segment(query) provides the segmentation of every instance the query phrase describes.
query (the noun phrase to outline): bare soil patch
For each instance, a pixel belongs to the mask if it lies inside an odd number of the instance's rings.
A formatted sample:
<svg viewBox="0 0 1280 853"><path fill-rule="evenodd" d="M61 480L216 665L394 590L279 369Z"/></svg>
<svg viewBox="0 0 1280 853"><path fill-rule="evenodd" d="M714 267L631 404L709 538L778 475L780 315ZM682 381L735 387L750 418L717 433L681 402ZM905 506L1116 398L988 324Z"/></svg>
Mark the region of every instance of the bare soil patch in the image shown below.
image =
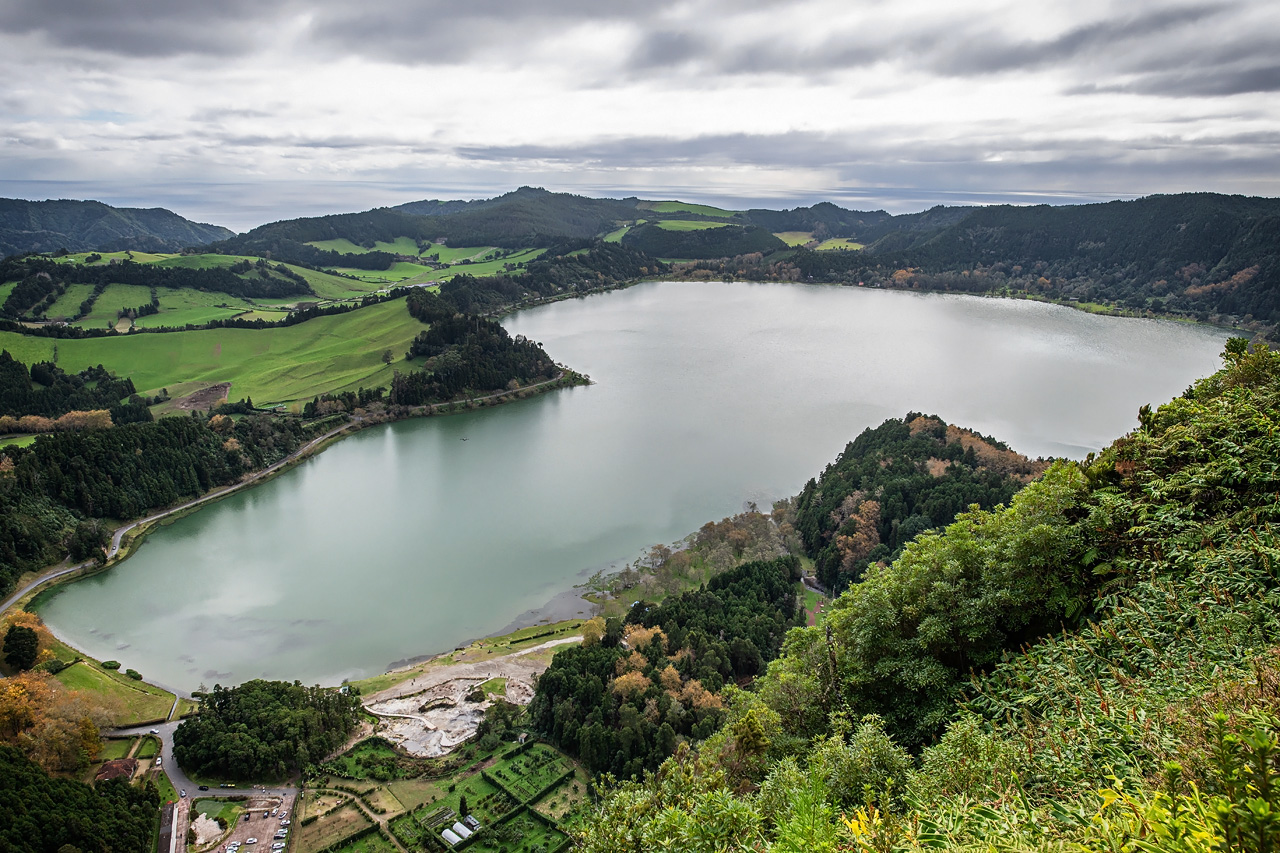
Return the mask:
<svg viewBox="0 0 1280 853"><path fill-rule="evenodd" d="M232 383L224 382L203 388L171 402L171 407L180 410L188 412L196 410L203 411L226 402Z"/></svg>

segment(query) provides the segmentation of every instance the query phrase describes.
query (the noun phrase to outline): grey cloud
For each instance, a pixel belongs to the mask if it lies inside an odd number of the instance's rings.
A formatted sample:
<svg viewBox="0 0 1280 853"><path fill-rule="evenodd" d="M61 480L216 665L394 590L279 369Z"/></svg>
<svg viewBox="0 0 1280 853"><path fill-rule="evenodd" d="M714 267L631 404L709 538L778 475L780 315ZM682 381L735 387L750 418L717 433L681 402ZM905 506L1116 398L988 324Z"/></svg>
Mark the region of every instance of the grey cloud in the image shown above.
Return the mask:
<svg viewBox="0 0 1280 853"><path fill-rule="evenodd" d="M57 46L135 57L163 57L190 54L222 56L241 55L259 50L271 31L270 22L289 9L291 4L267 4L251 0L43 0L18 0L0 5L0 32L42 36Z"/></svg>

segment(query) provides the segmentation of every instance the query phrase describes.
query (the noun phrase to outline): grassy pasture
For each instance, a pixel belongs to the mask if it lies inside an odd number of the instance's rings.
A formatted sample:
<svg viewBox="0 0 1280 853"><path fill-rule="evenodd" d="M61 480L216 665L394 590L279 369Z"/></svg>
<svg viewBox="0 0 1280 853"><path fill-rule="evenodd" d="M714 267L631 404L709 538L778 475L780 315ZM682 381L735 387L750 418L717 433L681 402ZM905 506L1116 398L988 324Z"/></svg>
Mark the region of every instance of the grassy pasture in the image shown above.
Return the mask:
<svg viewBox="0 0 1280 853"><path fill-rule="evenodd" d="M822 242L816 247L819 251L842 250L859 250L864 248L863 244L858 243L847 238L834 238Z"/></svg>
<svg viewBox="0 0 1280 853"><path fill-rule="evenodd" d="M702 221L684 220L660 220L655 223L661 229L672 231L688 231L703 230L727 226L727 223Z"/></svg>
<svg viewBox="0 0 1280 853"><path fill-rule="evenodd" d="M801 246L812 241L813 237L811 233L807 232L793 231L785 232L774 232L774 236L781 240L789 246Z"/></svg>
<svg viewBox="0 0 1280 853"><path fill-rule="evenodd" d="M446 269L432 272L423 280L440 281L448 280L459 274L467 274L477 277L492 276L504 272L503 266L508 263L516 265L527 263L535 259L544 253L546 249L526 249L503 258L476 262L469 264L455 264Z"/></svg>
<svg viewBox="0 0 1280 853"><path fill-rule="evenodd" d="M338 847L338 853L397 853L398 849L395 845L385 839L379 833L371 833L363 837Z"/></svg>
<svg viewBox="0 0 1280 853"><path fill-rule="evenodd" d="M68 667L53 677L65 687L72 690L82 690L93 694L108 706L113 726L126 726L146 721L166 718L174 703L174 695L144 682L135 681L115 672L107 671L86 660Z"/></svg>
<svg viewBox="0 0 1280 853"><path fill-rule="evenodd" d="M735 212L713 206L675 201L661 201L663 202L641 203L640 207L659 213L684 212L708 216L729 218L734 216Z"/></svg>
<svg viewBox="0 0 1280 853"><path fill-rule="evenodd" d="M45 313L45 317L51 320L60 319L68 320L78 314L80 304L91 296L93 291L93 284L70 284L66 290Z"/></svg>
<svg viewBox="0 0 1280 853"><path fill-rule="evenodd" d="M89 255L96 254L101 256L100 260L85 265L100 266L108 265L113 260L120 262L130 259L137 263L151 263L179 256L172 253L149 253L138 251L118 251L116 252L90 252L72 253L60 258L52 259L59 263L76 263L85 264L85 260Z"/></svg>
<svg viewBox="0 0 1280 853"><path fill-rule="evenodd" d="M18 282L7 282L3 283L0 283L0 306L6 300L16 286Z"/></svg>
<svg viewBox="0 0 1280 853"><path fill-rule="evenodd" d="M364 248L345 238L338 238L329 240L315 241L310 241L307 244L323 251L333 251L342 254L367 254L373 250Z"/></svg>
<svg viewBox="0 0 1280 853"><path fill-rule="evenodd" d="M336 272L354 277L362 281L382 285L388 285L400 283L412 279L426 279L435 272L432 268L417 263L404 261L396 261L387 270L366 270L354 268L335 268Z"/></svg>
<svg viewBox="0 0 1280 853"><path fill-rule="evenodd" d="M106 328L108 323L116 321L118 311L123 308L136 308L149 303L151 298L150 289L139 285L110 284L96 301L90 313L74 325L89 328Z"/></svg>
<svg viewBox="0 0 1280 853"><path fill-rule="evenodd" d="M0 447L8 446L23 447L27 447L34 443L37 436L33 435L6 435L0 437Z"/></svg>
<svg viewBox="0 0 1280 853"><path fill-rule="evenodd" d="M181 255L163 258L155 262L154 266L193 269L206 269L230 267L242 261L257 262L259 258L251 256L241 256L214 254L198 254L194 255Z"/></svg>
<svg viewBox="0 0 1280 853"><path fill-rule="evenodd" d="M466 246L452 247L442 244L430 244L424 252L422 256L438 255L439 263L452 264L464 259L472 259L479 261L490 255L496 250L492 247L484 246Z"/></svg>
<svg viewBox="0 0 1280 853"><path fill-rule="evenodd" d="M231 400L251 395L258 404L305 401L322 392L384 386L390 382L392 367L381 362L381 353L388 348L399 358L424 326L408 315L400 299L345 314L320 318L293 326L261 330L217 329L59 341L0 331L0 345L24 363L51 359L56 343L59 366L71 373L99 363L121 376L131 376L140 392L153 392L187 382L232 382Z"/></svg>
<svg viewBox="0 0 1280 853"><path fill-rule="evenodd" d="M603 241L613 243L620 243L622 239L632 226L624 226L611 232L604 236Z"/></svg>
<svg viewBox="0 0 1280 853"><path fill-rule="evenodd" d="M189 324L201 324L216 320L233 318L253 308L249 301L223 293L208 292L185 289L157 288L160 310L158 314L139 317L134 323L141 328L152 328L164 326L183 326Z"/></svg>

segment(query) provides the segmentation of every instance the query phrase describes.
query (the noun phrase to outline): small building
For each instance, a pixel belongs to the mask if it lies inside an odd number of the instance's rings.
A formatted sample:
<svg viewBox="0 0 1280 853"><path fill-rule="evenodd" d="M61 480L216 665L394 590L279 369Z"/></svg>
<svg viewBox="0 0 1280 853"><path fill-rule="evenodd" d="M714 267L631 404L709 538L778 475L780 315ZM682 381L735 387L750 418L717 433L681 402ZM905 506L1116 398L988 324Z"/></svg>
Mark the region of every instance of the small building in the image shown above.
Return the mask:
<svg viewBox="0 0 1280 853"><path fill-rule="evenodd" d="M95 783L111 779L119 778L130 779L136 771L138 763L136 759L128 758L106 761L95 776Z"/></svg>
<svg viewBox="0 0 1280 853"><path fill-rule="evenodd" d="M472 834L472 830L470 829L461 822L455 822L451 828L453 832L463 839L467 838Z"/></svg>
<svg viewBox="0 0 1280 853"><path fill-rule="evenodd" d="M479 829L481 825L474 815L468 815L462 820L473 832Z"/></svg>
<svg viewBox="0 0 1280 853"><path fill-rule="evenodd" d="M450 829L445 829L442 833L442 838L451 845L457 845L462 839Z"/></svg>

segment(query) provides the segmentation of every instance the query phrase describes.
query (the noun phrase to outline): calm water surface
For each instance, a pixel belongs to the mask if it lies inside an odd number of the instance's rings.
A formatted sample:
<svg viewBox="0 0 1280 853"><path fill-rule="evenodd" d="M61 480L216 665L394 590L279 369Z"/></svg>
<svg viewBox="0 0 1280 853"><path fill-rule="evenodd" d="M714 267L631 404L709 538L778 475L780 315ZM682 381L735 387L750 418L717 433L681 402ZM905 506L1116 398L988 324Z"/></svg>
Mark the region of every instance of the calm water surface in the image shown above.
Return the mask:
<svg viewBox="0 0 1280 853"><path fill-rule="evenodd" d="M653 543L674 541L707 522L797 491L863 429L914 409L991 434L1029 455L1084 456L1136 425L1137 407L1164 402L1216 368L1225 332L1167 322L1106 318L1032 302L809 286L666 282L525 311L506 320L509 330L540 341L554 358L589 374L596 383L473 414L402 422L361 432L272 481L212 505L152 535L136 555L105 575L69 586L44 607L43 616L61 637L98 658L111 658L182 691L264 677L327 683L378 673L394 661L443 650L501 629L598 568L620 567Z"/></svg>

